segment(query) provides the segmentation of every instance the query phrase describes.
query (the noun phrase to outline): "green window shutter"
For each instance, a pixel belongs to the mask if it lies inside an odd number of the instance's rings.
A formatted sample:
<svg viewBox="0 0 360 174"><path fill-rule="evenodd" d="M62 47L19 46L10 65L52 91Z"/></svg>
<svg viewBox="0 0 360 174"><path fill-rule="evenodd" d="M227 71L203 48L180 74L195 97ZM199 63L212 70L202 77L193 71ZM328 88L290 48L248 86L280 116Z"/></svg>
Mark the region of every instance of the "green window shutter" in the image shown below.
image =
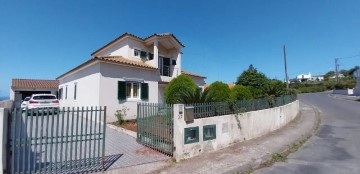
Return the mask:
<svg viewBox="0 0 360 174"><path fill-rule="evenodd" d="M118 100L125 100L126 98L126 82L122 81L118 81Z"/></svg>
<svg viewBox="0 0 360 174"><path fill-rule="evenodd" d="M141 99L144 100L148 100L149 96L149 90L148 83L142 83L141 86Z"/></svg>

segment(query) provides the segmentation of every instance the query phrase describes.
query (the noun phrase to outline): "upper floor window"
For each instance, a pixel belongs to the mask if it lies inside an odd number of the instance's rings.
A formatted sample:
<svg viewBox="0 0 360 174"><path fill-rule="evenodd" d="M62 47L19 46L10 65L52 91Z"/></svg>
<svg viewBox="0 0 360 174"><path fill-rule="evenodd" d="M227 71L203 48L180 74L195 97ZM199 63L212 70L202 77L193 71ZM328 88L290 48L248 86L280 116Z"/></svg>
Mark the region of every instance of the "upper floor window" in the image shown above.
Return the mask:
<svg viewBox="0 0 360 174"><path fill-rule="evenodd" d="M140 58L141 50L137 49L134 49L134 57Z"/></svg>

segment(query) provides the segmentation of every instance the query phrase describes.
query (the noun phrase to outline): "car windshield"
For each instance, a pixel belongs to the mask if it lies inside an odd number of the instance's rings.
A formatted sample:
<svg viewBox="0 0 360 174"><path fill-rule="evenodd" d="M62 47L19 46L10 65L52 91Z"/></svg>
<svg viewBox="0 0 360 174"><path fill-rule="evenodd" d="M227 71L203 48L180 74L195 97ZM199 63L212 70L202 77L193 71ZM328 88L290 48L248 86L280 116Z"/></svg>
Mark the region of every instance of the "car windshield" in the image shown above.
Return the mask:
<svg viewBox="0 0 360 174"><path fill-rule="evenodd" d="M46 95L42 95L44 96L35 96L32 98L36 100L49 99L56 99L56 97L54 96L48 95L50 96Z"/></svg>
<svg viewBox="0 0 360 174"><path fill-rule="evenodd" d="M27 97L23 100L26 101L27 101L31 98L29 97Z"/></svg>

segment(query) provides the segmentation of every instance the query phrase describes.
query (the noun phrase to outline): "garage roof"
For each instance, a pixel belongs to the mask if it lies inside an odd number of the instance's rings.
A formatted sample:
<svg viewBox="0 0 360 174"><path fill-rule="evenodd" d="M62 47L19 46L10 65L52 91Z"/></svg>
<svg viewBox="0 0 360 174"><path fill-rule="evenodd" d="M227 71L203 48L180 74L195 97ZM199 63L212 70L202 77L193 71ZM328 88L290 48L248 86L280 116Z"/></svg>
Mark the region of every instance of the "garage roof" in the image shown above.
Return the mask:
<svg viewBox="0 0 360 174"><path fill-rule="evenodd" d="M59 85L59 81L57 80L48 80L30 79L12 79L12 83L11 88L51 88L58 89Z"/></svg>

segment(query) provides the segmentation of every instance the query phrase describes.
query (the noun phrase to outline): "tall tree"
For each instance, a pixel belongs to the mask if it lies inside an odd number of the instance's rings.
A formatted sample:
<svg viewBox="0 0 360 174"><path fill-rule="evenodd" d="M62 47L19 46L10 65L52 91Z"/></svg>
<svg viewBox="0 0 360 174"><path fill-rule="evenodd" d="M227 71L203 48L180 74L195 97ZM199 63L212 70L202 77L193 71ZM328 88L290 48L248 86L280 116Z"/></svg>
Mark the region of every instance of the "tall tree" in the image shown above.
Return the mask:
<svg viewBox="0 0 360 174"><path fill-rule="evenodd" d="M239 85L246 86L262 90L263 92L265 88L269 83L269 79L261 72L257 71L257 69L251 64L247 70L243 71L239 77L238 76L236 84Z"/></svg>

